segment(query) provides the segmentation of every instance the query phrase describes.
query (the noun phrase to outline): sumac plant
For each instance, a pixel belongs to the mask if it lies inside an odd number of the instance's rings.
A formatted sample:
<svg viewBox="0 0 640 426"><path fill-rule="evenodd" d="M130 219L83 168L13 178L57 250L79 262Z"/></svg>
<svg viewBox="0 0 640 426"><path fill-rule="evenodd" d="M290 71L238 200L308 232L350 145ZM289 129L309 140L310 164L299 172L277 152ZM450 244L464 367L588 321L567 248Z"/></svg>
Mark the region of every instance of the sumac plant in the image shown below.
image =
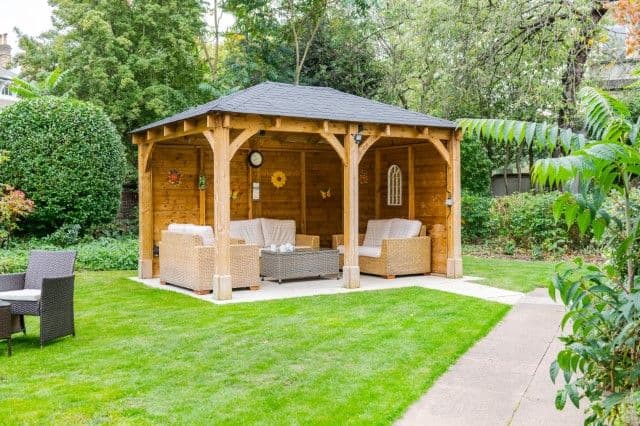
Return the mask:
<svg viewBox="0 0 640 426"><path fill-rule="evenodd" d="M612 260L603 266L588 265L579 260L558 267L549 286L550 295L561 300L567 311L562 320L564 349L559 353L550 370L553 381L562 372L565 384L556 396L556 406L562 410L568 399L578 408L582 399L589 401L586 423L598 425L613 424L638 425L640 416L640 281L636 267L640 249L640 216L635 214L631 197L640 175L640 118L631 116L630 109L625 103L598 89L585 88L580 91L581 111L584 115L585 129L581 134L569 129L561 129L553 124L503 120L464 119L459 122L462 130L478 137L491 138L506 144L535 144L556 156L536 161L532 174L533 181L540 186L567 188L577 181L580 190L575 193L566 192L555 201L553 211L556 220L564 220L567 226L577 226L582 235L589 233L608 246ZM606 203L613 195L621 199L620 215L610 215ZM616 239L603 237L615 232Z"/></svg>

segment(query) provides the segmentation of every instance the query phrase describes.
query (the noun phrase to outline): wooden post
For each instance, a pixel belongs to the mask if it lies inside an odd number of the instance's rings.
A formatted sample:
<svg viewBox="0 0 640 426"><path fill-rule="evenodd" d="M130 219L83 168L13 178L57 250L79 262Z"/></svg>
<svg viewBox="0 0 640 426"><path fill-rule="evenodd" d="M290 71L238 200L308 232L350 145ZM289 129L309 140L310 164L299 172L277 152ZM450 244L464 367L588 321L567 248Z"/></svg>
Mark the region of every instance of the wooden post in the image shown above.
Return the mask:
<svg viewBox="0 0 640 426"><path fill-rule="evenodd" d="M447 277L454 278L462 277L463 273L462 262L461 235L461 191L460 168L460 132L456 131L452 131L450 139L448 143L448 148L450 163L447 168L447 190L453 204L449 207L450 211L447 221Z"/></svg>
<svg viewBox="0 0 640 426"><path fill-rule="evenodd" d="M380 219L381 213L381 197L380 193L381 189L381 175L380 177L381 169L381 155L379 150L375 150L374 178L374 201L375 205L374 207L375 213L374 219Z"/></svg>
<svg viewBox="0 0 640 426"><path fill-rule="evenodd" d="M353 135L357 133L358 129L357 125L349 125L347 133L344 138L345 162L343 166L344 173L343 186L343 210L344 256L343 277L344 287L349 288L358 288L360 285L360 272L358 254L358 235L359 197L358 193L359 187L358 171L359 157L359 153L358 146L355 142Z"/></svg>
<svg viewBox="0 0 640 426"><path fill-rule="evenodd" d="M138 182L139 204L139 258L138 277L144 279L153 277L153 249L154 243L153 220L153 197L152 176L151 167L147 167L146 163L152 159L146 159L152 147L151 143L146 143L138 145L138 168L139 178Z"/></svg>
<svg viewBox="0 0 640 426"><path fill-rule="evenodd" d="M301 184L301 232L306 235L307 229L307 217L306 184L306 161L305 152L301 150L300 155L300 162Z"/></svg>
<svg viewBox="0 0 640 426"><path fill-rule="evenodd" d="M199 187L199 225L205 225L206 217L206 189ZM198 156L199 166L198 183L198 187L200 184L200 176L204 176L205 172L204 165L204 153L201 146L197 148Z"/></svg>
<svg viewBox="0 0 640 426"><path fill-rule="evenodd" d="M408 219L415 220L415 164L414 147L410 144L408 147Z"/></svg>
<svg viewBox="0 0 640 426"><path fill-rule="evenodd" d="M216 242L213 283L213 297L218 300L228 300L232 298L232 289L230 271L230 238L229 234L230 222L230 165L229 150L230 136L228 127L223 127L218 123L213 130L206 130L204 134L213 150L214 166L214 223Z"/></svg>

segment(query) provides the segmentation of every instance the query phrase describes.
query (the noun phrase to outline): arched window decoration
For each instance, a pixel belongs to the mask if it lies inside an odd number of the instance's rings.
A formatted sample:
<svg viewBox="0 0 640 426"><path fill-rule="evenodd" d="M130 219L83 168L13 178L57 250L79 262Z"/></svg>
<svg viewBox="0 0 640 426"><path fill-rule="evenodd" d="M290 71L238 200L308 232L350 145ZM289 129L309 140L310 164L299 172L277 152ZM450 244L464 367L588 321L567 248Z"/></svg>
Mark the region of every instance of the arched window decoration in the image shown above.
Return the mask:
<svg viewBox="0 0 640 426"><path fill-rule="evenodd" d="M402 206L402 174L399 166L394 164L389 167L387 174L387 186L388 190L387 195L387 206Z"/></svg>

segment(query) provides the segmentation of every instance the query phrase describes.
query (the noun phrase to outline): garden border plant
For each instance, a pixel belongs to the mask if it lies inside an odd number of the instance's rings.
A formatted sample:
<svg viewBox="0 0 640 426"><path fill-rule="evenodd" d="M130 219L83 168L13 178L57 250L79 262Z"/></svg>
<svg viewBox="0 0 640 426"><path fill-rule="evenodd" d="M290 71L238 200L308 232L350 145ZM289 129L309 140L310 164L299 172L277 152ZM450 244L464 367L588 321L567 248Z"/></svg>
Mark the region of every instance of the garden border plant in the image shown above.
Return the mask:
<svg viewBox="0 0 640 426"><path fill-rule="evenodd" d="M640 249L640 216L633 214L632 193L640 174L640 117L632 118L628 105L603 91L588 87L581 90L580 99L586 125L587 136L554 125L507 120L464 119L459 122L463 130L477 136L496 139L515 144L535 142L552 152L566 155L537 161L533 171L533 181L542 186L562 187L578 180L581 190L576 194L565 192L554 204L555 219L563 218L567 226L577 225L581 235L591 231L596 239L602 240L608 231L618 235L603 242L609 244L612 256L604 267L586 264L580 259L558 267L549 287L551 296L560 298L567 310L561 324L568 334L561 339L565 346L549 370L553 381L562 370L565 384L556 396L556 406L562 410L568 397L577 408L581 399L589 401L587 424L640 424L640 280L637 274L637 254ZM606 200L617 194L622 194L622 218L609 213Z"/></svg>

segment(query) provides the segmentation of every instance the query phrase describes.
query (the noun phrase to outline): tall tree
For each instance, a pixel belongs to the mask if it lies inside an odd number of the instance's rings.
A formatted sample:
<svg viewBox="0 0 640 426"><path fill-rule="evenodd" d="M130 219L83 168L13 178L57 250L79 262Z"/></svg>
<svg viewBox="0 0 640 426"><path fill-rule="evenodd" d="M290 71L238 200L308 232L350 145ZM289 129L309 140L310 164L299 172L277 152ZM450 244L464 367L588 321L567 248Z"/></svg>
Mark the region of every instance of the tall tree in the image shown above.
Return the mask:
<svg viewBox="0 0 640 426"><path fill-rule="evenodd" d="M198 40L204 30L203 5L201 0L95 0L91 2L76 0L52 0L54 29L35 38L22 35L19 42L23 52L17 58L25 78L32 80L41 80L57 67L66 73L60 85L74 97L91 102L103 108L123 136L132 128L183 109L199 100L198 85L207 71L198 51Z"/></svg>

